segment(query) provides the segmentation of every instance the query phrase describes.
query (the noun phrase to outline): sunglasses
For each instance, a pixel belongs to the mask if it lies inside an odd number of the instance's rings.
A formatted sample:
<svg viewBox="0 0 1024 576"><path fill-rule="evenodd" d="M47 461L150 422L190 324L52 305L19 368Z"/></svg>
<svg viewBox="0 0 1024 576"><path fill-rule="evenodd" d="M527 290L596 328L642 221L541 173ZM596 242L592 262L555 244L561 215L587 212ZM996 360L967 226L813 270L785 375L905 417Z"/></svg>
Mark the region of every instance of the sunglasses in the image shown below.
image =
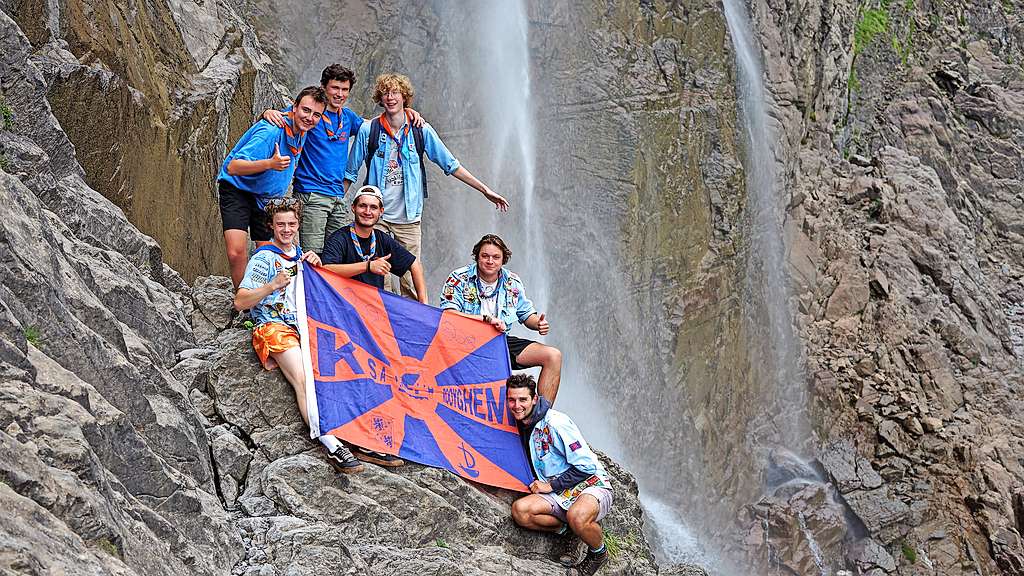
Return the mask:
<svg viewBox="0 0 1024 576"><path fill-rule="evenodd" d="M280 198L272 199L266 203L267 207L284 208L291 208L298 205L298 200L293 197L288 197L284 198Z"/></svg>

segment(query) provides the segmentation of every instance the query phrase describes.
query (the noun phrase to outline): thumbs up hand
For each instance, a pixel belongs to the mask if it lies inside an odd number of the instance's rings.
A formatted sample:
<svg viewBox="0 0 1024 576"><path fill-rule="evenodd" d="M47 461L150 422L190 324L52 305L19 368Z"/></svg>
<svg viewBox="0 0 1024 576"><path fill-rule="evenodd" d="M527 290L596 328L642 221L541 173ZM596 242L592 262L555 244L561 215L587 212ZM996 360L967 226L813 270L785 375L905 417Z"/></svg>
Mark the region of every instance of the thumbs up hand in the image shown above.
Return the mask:
<svg viewBox="0 0 1024 576"><path fill-rule="evenodd" d="M538 319L537 330L540 335L546 335L549 331L550 327L548 322L545 318L545 314L541 313Z"/></svg>
<svg viewBox="0 0 1024 576"><path fill-rule="evenodd" d="M368 268L372 273L383 276L389 273L391 268L389 261L391 254L371 260Z"/></svg>
<svg viewBox="0 0 1024 576"><path fill-rule="evenodd" d="M275 144L273 156L269 160L271 168L278 171L286 170L290 166L291 158L290 156L281 156L279 148L279 144Z"/></svg>

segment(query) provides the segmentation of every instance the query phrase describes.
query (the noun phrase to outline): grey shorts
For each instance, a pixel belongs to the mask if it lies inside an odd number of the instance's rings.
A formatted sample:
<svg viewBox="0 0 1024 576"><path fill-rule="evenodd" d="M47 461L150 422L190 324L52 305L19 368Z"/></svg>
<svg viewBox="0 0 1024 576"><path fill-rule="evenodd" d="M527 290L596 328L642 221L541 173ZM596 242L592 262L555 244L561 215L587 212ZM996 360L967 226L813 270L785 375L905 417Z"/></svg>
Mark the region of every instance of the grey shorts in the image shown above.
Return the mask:
<svg viewBox="0 0 1024 576"><path fill-rule="evenodd" d="M591 486L583 490L573 505L586 495L590 495L596 499L599 505L599 512L596 520L599 521L605 517L610 511L613 501L613 493L611 489L602 487ZM561 507L555 497L550 494L540 493L539 496L549 503L551 510L550 514L556 517L563 522L567 522L566 510Z"/></svg>

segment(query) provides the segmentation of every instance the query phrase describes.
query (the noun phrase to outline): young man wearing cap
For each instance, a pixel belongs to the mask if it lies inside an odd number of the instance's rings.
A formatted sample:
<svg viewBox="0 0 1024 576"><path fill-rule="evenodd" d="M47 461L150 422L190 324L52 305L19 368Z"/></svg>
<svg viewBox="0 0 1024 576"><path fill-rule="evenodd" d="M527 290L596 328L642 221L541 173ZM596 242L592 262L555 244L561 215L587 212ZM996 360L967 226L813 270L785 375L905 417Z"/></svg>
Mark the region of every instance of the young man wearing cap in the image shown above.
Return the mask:
<svg viewBox="0 0 1024 576"><path fill-rule="evenodd" d="M380 290L384 290L384 277L391 273L401 275L410 272L421 302L425 304L425 282L421 265L415 257L386 233L374 228L382 213L383 203L381 192L375 187L368 185L357 190L352 202L353 224L344 226L326 239L323 251L323 266L328 270L373 286ZM396 456L364 449L356 446L354 452L356 458L387 467L403 466L404 461Z"/></svg>
<svg viewBox="0 0 1024 576"><path fill-rule="evenodd" d="M352 201L353 223L343 227L329 237L325 243L322 255L324 267L343 276L355 279L384 290L384 277L390 274L401 276L409 272L420 302L427 305L424 273L419 260L388 234L375 228L381 217L383 209L383 199L379 188L367 184L357 191Z"/></svg>
<svg viewBox="0 0 1024 576"><path fill-rule="evenodd" d="M350 136L355 136L365 120L345 105L357 78L351 69L336 63L328 66L322 71L320 85L327 97L327 104L321 122L309 132L303 153L294 174L293 193L303 204L304 216L300 233L301 244L306 251L322 252L325 239L350 221L350 211L344 200L346 189L343 182L349 151ZM293 108L283 110L267 109L261 117L279 127L284 127L285 118ZM422 126L423 120L416 111L408 109L413 125Z"/></svg>
<svg viewBox="0 0 1024 576"><path fill-rule="evenodd" d="M395 239L419 259L421 243L420 225L426 189L424 156L439 166L446 175L451 175L478 191L501 211L508 211L509 202L473 176L449 151L428 122L417 131L410 128L411 119L405 107L412 104L414 93L409 77L396 74L383 74L376 79L373 100L385 109L380 117L362 124L351 149L344 178L346 189L356 180L360 169L365 163L367 170L366 184L377 186L382 190L384 207L382 219L378 226L393 235ZM411 279L403 275L401 283L401 293L409 297L416 297ZM377 136L374 143L371 133Z"/></svg>
<svg viewBox="0 0 1024 576"><path fill-rule="evenodd" d="M306 134L318 124L326 105L326 98L322 89L311 85L299 92L282 128L261 120L251 127L239 140L226 157L218 177L219 201L227 255L233 284L236 288L240 285L246 266L249 234L258 245L267 244L271 239L271 233L266 224L264 209L268 200L283 197L286 193L306 139Z"/></svg>
<svg viewBox="0 0 1024 576"><path fill-rule="evenodd" d="M320 260L315 252L302 252L296 242L302 214L301 205L293 198L270 200L265 211L272 231L272 241L256 250L246 267L234 300L234 307L240 311L250 309L252 318L256 325L253 331L252 344L265 369L271 370L278 366L293 388L301 417L308 426L305 397L305 381L294 297L294 277L300 262L306 261L319 266ZM362 470L362 466L335 436L324 435L319 438L328 453L328 459L338 472L351 473Z"/></svg>

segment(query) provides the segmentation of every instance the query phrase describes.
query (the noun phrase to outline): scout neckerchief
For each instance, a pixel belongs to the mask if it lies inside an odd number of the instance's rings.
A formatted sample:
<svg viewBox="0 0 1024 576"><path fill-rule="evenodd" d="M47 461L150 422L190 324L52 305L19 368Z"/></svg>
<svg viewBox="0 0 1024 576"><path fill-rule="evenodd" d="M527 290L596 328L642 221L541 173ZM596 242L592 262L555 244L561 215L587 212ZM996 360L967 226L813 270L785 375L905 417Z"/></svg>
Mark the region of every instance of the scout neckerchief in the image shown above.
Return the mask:
<svg viewBox="0 0 1024 576"><path fill-rule="evenodd" d="M289 256L284 250L273 244L267 244L256 249L254 253L262 251L269 251L279 255L289 261L297 261L302 255L301 247L296 246L295 256Z"/></svg>
<svg viewBox="0 0 1024 576"><path fill-rule="evenodd" d="M342 131L344 127L343 108L339 108L337 115L337 131L333 131L329 126L333 123L330 119L329 112L325 110L325 112L321 120L324 124L324 126L328 139L337 141L347 143L347 138L342 138L346 136Z"/></svg>
<svg viewBox="0 0 1024 576"><path fill-rule="evenodd" d="M354 226L350 226L350 237L354 245L357 255L364 261L370 260L375 255L376 249L376 235L371 228L369 254L364 254L362 250L358 235L354 232Z"/></svg>
<svg viewBox="0 0 1024 576"><path fill-rule="evenodd" d="M268 244L257 248L254 252L254 254L261 251L268 251L276 254L288 261L294 262L300 259L302 255L302 251L300 246L296 246L294 256L288 256L286 252L274 244ZM298 264L285 270L288 275L293 276L297 273L297 268Z"/></svg>
<svg viewBox="0 0 1024 576"><path fill-rule="evenodd" d="M398 166L401 167L402 161L402 157L401 153L410 131L410 116L408 111L404 111L406 117L406 121L404 125L401 140L398 139L394 134L387 120L386 113L382 113L379 119L381 126L387 135L398 147L399 154L398 152L397 158Z"/></svg>
<svg viewBox="0 0 1024 576"><path fill-rule="evenodd" d="M285 124L285 142L288 148L296 159L301 154L304 132L297 128L292 128L295 124L294 116L295 110L293 109L287 116L288 121Z"/></svg>
<svg viewBox="0 0 1024 576"><path fill-rule="evenodd" d="M500 270L494 287L490 292L485 294L480 278L479 270L478 269L475 279L476 286L479 297L481 301L481 309L483 306L483 300L494 298L495 300L495 315L501 313L497 305L497 296L502 278L502 274Z"/></svg>

